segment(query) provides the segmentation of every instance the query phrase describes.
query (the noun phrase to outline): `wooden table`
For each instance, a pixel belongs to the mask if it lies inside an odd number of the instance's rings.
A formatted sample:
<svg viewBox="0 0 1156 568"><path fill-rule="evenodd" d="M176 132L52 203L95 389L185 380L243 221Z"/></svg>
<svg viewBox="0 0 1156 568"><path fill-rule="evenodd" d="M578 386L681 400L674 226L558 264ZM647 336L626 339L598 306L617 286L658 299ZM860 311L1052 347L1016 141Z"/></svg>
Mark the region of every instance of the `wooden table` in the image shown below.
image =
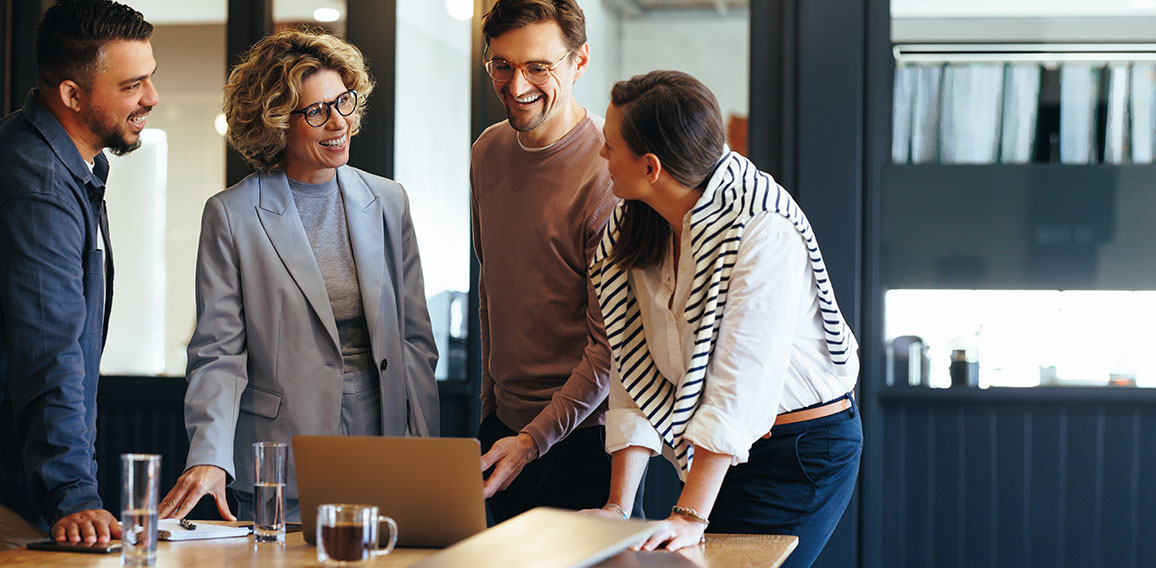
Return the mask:
<svg viewBox="0 0 1156 568"><path fill-rule="evenodd" d="M797 545L798 537L774 535L708 535L706 545L676 552L660 551L644 553L627 551L598 565L604 568L645 567L772 568L779 567ZM314 547L305 543L301 532L288 534L285 545L267 544L255 545L247 538L240 538L158 543L157 566L162 568L172 566L241 566L290 568L319 566ZM120 554L93 554L33 551L20 549L0 553L0 566L9 567L27 566L44 567L120 567ZM371 566L404 568L409 567L438 551L434 549L397 549L388 555L375 559Z"/></svg>

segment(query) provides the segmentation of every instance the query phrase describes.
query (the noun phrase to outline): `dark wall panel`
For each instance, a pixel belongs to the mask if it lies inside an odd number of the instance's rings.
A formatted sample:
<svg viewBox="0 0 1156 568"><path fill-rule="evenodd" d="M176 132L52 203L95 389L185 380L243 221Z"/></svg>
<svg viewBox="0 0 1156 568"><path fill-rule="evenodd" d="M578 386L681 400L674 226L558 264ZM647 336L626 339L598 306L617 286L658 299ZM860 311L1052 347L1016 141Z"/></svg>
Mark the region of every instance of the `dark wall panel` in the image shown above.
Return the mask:
<svg viewBox="0 0 1156 568"><path fill-rule="evenodd" d="M1102 495L1099 507L1101 522L1097 524L1098 537L1092 544L1097 547L1095 556L1103 558L1105 566L1135 566L1137 530L1136 517L1138 499L1131 498L1139 492L1137 463L1140 419L1138 411L1103 417L1102 447L1103 451L1101 463L1105 464L1096 490ZM1127 491L1115 491L1114 488L1127 488Z"/></svg>
<svg viewBox="0 0 1156 568"><path fill-rule="evenodd" d="M993 557L986 565L1015 567L1026 566L1029 555L1027 545L1027 533L1023 530L1000 530L1001 521L1011 527L1029 527L1028 520L1026 490L1029 485L1030 460L1026 458L1028 431L1025 425L1031 423L1022 414L992 409L991 437L986 442L991 446L991 460L998 466L994 468L992 482L996 489L992 510L992 521L990 541L994 545L989 547Z"/></svg>
<svg viewBox="0 0 1156 568"><path fill-rule="evenodd" d="M1144 528L1156 521L1156 498L1150 488L1156 481L1156 453L1145 450L1156 445L1156 413L1142 403L1094 403L945 401L936 403L884 401L882 418L888 445L884 450L882 551L884 566L1042 566L1143 566L1154 550Z"/></svg>
<svg viewBox="0 0 1156 568"><path fill-rule="evenodd" d="M356 144L350 146L350 165L381 176L392 178L394 174L395 145L396 63L397 10L395 0L347 0L347 22L346 39L361 49L369 65L376 87L368 100L368 111L364 117Z"/></svg>
<svg viewBox="0 0 1156 568"><path fill-rule="evenodd" d="M961 464L962 480L959 496L963 501L960 566L992 566L996 565L995 547L985 545L996 542L996 521L994 517L1000 489L995 480L999 465L993 455L996 449L994 412L989 408L970 408L962 410L961 422L966 424L961 445L963 460Z"/></svg>
<svg viewBox="0 0 1156 568"><path fill-rule="evenodd" d="M169 490L183 471L189 446L183 422L183 399L186 383L183 378L143 377L102 377L99 384L96 454L98 465L98 489L105 507L119 517L120 513L121 464L119 456L123 453L151 453L161 455L161 497Z"/></svg>
<svg viewBox="0 0 1156 568"><path fill-rule="evenodd" d="M1100 558L1098 554L1094 556L1099 529L1102 525L1103 513L1097 505L1102 498L1098 478L1104 466L1102 441L1098 435L1102 423L1103 409L1076 408L1067 410L1064 422L1063 441L1060 448L1064 461L1061 465L1061 471L1065 473L1062 494L1067 497L1064 508L1063 524L1058 528L1062 545L1061 562L1056 566L1095 566L1100 564L1093 559Z"/></svg>
<svg viewBox="0 0 1156 568"><path fill-rule="evenodd" d="M1061 451L1066 423L1065 417L1059 410L1044 409L1034 412L1029 411L1027 415L1032 422L1031 437L1029 441L1028 465L1032 473L1029 489L1029 521L1028 543L1031 554L1028 565L1049 566L1060 566L1061 560L1059 552L1063 543L1058 528L1062 525L1065 512L1063 498L1065 476L1063 470L1066 464Z"/></svg>
<svg viewBox="0 0 1156 568"><path fill-rule="evenodd" d="M1138 534L1133 539L1134 552L1131 556L1132 560L1131 566L1144 565L1138 563L1137 559L1144 559L1145 563L1156 557L1156 538L1152 538L1151 528L1156 526L1156 489L1156 468L1146 467L1142 464L1149 463L1153 458L1153 449L1156 445L1156 408L1150 405L1137 411L1140 423L1137 428L1139 438L1133 442L1133 454L1135 458L1133 468L1138 479L1131 492L1135 497L1134 513L1136 520L1132 525Z"/></svg>
<svg viewBox="0 0 1156 568"><path fill-rule="evenodd" d="M810 0L798 3L798 38L797 127L796 131L797 187L791 188L812 224L822 250L843 315L852 329L858 329L858 319L862 224L864 59L861 54L865 43L865 3L842 0Z"/></svg>

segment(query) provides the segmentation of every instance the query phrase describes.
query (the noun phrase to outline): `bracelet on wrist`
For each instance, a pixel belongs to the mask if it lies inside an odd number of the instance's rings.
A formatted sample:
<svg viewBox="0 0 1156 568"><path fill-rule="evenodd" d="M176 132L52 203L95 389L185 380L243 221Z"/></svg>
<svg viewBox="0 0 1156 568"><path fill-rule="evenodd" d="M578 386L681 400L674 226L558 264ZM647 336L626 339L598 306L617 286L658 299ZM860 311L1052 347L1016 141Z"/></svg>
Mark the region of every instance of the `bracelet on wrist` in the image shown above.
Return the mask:
<svg viewBox="0 0 1156 568"><path fill-rule="evenodd" d="M622 516L624 520L629 519L629 514L625 511L623 507L613 502L609 502L602 508L606 509L610 509L616 512Z"/></svg>
<svg viewBox="0 0 1156 568"><path fill-rule="evenodd" d="M677 506L672 507L672 514L680 515L702 524L705 527L709 525L709 519L702 515L692 508L684 507L676 505Z"/></svg>

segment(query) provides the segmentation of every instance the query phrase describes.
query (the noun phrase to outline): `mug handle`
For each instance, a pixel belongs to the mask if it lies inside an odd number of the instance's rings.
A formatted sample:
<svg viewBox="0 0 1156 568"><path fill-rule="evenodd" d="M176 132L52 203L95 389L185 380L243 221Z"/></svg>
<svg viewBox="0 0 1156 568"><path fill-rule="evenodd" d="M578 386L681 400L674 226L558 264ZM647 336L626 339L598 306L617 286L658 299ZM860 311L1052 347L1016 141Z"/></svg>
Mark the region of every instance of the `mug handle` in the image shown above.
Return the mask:
<svg viewBox="0 0 1156 568"><path fill-rule="evenodd" d="M387 524L390 531L390 535L388 545L384 548L380 548L380 538L376 549L372 551L372 556L386 555L394 549L398 538L398 527L396 523L391 517L385 516L378 516L378 522Z"/></svg>

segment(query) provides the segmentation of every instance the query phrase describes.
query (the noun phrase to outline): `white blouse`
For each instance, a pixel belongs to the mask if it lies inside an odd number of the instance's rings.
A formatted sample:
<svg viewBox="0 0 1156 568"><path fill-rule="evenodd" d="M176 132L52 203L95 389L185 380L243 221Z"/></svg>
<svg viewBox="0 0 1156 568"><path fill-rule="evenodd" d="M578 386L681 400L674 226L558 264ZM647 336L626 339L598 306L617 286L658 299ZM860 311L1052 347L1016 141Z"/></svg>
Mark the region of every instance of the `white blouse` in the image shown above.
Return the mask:
<svg viewBox="0 0 1156 568"><path fill-rule="evenodd" d="M733 455L732 465L747 462L750 446L770 430L778 414L838 398L854 388L860 366L856 357L839 367L828 357L818 298L805 240L786 218L772 211L755 215L745 229L733 271L719 336L708 365L701 402L686 430L685 439L712 452ZM690 252L689 212L684 219L677 278L671 251L661 265L629 271L629 279L639 303L647 345L661 374L677 386L685 377L689 357L693 352L694 330L683 315L694 274L694 260ZM654 455L660 451L677 466L678 462L622 384L613 364L606 425L606 450L612 453L630 446L647 447Z"/></svg>

